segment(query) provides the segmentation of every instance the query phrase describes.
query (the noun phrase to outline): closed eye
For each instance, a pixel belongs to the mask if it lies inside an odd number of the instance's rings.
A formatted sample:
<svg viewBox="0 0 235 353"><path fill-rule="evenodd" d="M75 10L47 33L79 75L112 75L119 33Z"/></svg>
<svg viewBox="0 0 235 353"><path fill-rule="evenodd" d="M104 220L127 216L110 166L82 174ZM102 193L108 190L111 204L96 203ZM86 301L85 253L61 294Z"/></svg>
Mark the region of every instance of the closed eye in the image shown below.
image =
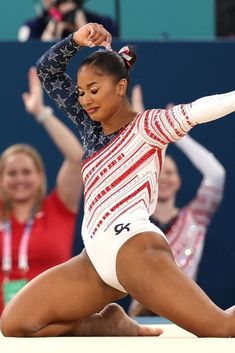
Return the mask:
<svg viewBox="0 0 235 353"><path fill-rule="evenodd" d="M84 92L79 90L78 93L79 93L79 97L84 96Z"/></svg>

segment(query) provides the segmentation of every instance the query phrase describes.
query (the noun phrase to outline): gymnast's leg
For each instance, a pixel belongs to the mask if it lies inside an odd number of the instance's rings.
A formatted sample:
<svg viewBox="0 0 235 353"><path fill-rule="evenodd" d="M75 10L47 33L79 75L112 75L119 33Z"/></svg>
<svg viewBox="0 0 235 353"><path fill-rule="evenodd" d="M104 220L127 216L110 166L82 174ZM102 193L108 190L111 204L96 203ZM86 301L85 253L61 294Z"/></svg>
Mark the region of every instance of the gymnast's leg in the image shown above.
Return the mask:
<svg viewBox="0 0 235 353"><path fill-rule="evenodd" d="M81 336L116 336L159 335L162 330L139 325L125 314L124 310L116 304L108 304L124 296L125 294L109 286L102 281L91 263L85 251L63 264L46 271L31 281L12 299L3 312L1 319L1 330L4 336L25 337L60 336L64 335Z"/></svg>
<svg viewBox="0 0 235 353"><path fill-rule="evenodd" d="M129 294L148 309L158 314L167 318L176 324L200 337L207 336L224 337L235 336L235 315L233 307L226 311L222 310L212 302L196 283L187 277L175 264L169 247L165 239L159 234L151 232L145 232L137 235L129 239L120 249L117 258L117 275L120 282Z"/></svg>

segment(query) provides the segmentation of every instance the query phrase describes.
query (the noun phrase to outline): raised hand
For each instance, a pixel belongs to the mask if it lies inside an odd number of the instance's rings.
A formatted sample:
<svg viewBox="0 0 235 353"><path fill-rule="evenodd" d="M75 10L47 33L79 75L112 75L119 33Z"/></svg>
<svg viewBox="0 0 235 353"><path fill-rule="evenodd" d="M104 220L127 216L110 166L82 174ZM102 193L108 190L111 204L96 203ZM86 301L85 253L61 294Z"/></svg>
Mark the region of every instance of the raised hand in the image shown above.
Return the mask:
<svg viewBox="0 0 235 353"><path fill-rule="evenodd" d="M80 29L73 34L73 39L78 45L85 46L93 47L96 46L102 46L109 50L111 50L111 46L112 38L111 34L101 25L96 23L88 23L80 28Z"/></svg>
<svg viewBox="0 0 235 353"><path fill-rule="evenodd" d="M131 97L131 104L134 111L139 112L143 112L145 109L143 100L143 96L142 89L141 85L138 84L133 87Z"/></svg>
<svg viewBox="0 0 235 353"><path fill-rule="evenodd" d="M33 66L29 70L28 74L29 92L27 92L23 93L22 98L27 112L32 114L32 115L36 116L40 115L43 110L45 107L43 97L43 91L41 83L39 79L38 78L36 70Z"/></svg>

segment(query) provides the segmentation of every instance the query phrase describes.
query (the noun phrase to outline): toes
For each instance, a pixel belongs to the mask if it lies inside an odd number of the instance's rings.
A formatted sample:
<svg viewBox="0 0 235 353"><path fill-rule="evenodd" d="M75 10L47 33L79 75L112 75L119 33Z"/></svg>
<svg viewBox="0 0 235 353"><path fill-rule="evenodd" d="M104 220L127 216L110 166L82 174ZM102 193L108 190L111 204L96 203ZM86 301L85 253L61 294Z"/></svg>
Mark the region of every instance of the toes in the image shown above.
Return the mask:
<svg viewBox="0 0 235 353"><path fill-rule="evenodd" d="M138 336L159 336L163 333L163 329L155 327L145 326L139 326Z"/></svg>

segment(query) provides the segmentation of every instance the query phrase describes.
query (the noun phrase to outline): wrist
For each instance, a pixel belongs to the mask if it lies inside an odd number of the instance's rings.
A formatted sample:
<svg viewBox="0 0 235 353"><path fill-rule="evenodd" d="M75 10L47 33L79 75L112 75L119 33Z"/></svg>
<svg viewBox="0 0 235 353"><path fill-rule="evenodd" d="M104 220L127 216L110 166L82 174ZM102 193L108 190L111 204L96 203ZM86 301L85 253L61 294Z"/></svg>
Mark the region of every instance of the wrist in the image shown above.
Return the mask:
<svg viewBox="0 0 235 353"><path fill-rule="evenodd" d="M79 48L85 46L83 43L81 43L77 37L78 37L77 34L77 32L74 32L71 36L71 37L73 44L74 44Z"/></svg>
<svg viewBox="0 0 235 353"><path fill-rule="evenodd" d="M51 116L53 115L53 109L51 107L47 106L45 106L41 111L39 114L35 115L35 117L38 123L42 123Z"/></svg>

